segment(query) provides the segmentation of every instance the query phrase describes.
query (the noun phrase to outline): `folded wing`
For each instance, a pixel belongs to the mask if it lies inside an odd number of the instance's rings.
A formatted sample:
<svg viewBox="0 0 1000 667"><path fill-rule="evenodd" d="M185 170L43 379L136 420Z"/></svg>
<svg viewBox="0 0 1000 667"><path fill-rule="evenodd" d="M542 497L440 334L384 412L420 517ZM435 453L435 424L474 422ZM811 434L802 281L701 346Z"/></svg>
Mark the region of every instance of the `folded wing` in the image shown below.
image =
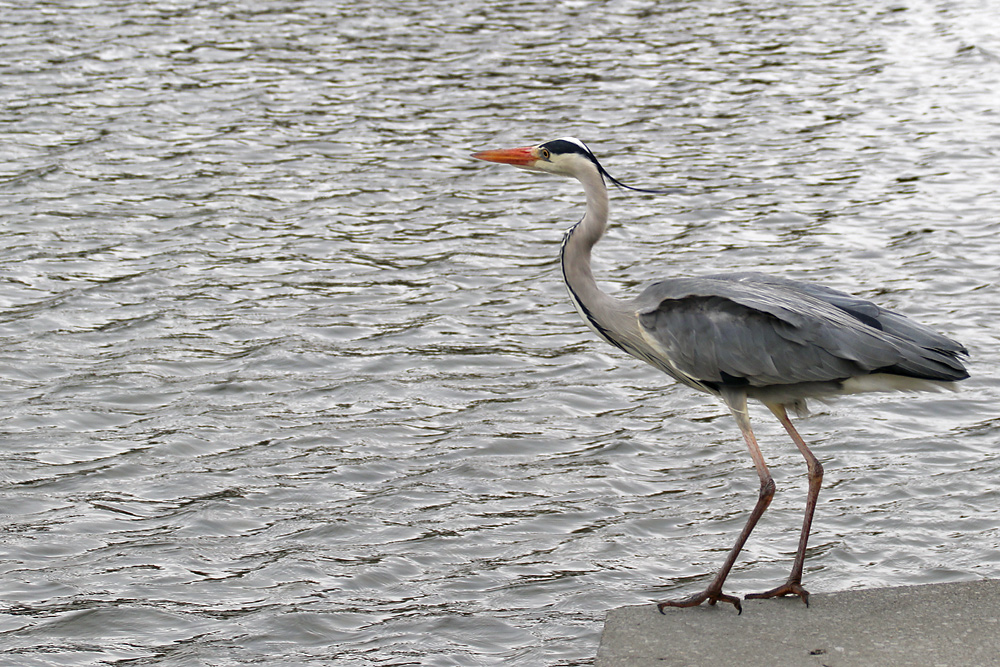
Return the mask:
<svg viewBox="0 0 1000 667"><path fill-rule="evenodd" d="M746 273L666 280L651 285L636 300L638 321L644 337L670 360L673 372L708 385L748 385L757 387L814 382L840 381L868 374L881 373L946 382L969 377L958 357L966 353L962 345L898 314L864 300L827 288L759 274Z"/></svg>

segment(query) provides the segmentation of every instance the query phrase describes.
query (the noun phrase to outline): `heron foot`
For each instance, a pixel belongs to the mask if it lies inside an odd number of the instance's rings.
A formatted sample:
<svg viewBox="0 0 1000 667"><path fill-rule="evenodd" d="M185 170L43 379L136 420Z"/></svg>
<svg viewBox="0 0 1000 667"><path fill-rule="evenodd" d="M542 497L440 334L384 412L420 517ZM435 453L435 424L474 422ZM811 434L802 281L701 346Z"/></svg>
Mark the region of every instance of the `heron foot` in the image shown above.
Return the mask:
<svg viewBox="0 0 1000 667"><path fill-rule="evenodd" d="M740 599L735 596L725 594L720 590L714 590L708 589L704 591L682 599L674 600L669 600L656 604L661 615L666 607L688 607L697 606L707 601L710 605L714 605L719 601L727 602L733 605L739 614L743 613Z"/></svg>
<svg viewBox="0 0 1000 667"><path fill-rule="evenodd" d="M803 588L798 580L790 580L783 584L770 590L760 593L753 593L745 595L745 599L764 599L792 595L796 595L809 607L809 593Z"/></svg>

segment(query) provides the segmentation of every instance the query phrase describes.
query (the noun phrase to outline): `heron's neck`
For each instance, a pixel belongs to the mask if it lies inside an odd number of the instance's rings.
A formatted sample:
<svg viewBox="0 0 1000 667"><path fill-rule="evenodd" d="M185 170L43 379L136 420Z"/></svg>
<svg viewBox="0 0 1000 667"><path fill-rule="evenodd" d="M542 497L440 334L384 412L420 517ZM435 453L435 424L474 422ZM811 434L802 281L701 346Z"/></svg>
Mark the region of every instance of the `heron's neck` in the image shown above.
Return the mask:
<svg viewBox="0 0 1000 667"><path fill-rule="evenodd" d="M567 232L562 245L561 258L563 276L573 302L584 321L601 337L618 346L608 334L608 323L618 321L613 315L624 308L624 304L601 291L596 282L591 267L591 250L602 236L607 226L609 202L607 189L602 177L596 169L579 177L586 194L587 207L583 219Z"/></svg>

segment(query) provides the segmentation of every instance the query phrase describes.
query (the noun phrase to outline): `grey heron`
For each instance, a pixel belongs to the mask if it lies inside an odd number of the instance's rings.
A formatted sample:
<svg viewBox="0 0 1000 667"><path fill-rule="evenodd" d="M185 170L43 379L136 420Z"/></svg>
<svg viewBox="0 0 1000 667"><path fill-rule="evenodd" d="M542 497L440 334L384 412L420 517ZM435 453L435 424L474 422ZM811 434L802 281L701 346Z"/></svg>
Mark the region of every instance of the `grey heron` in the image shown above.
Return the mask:
<svg viewBox="0 0 1000 667"><path fill-rule="evenodd" d="M823 467L800 436L788 416L788 408L803 414L806 400L859 392L948 388L969 376L960 358L969 352L959 343L901 315L863 299L819 285L752 272L669 278L652 283L633 299L620 300L600 291L591 268L591 252L606 230L610 202L605 181L634 190L610 176L583 141L568 137L532 146L476 152L474 158L578 179L587 195L585 216L566 232L561 248L562 273L571 300L584 321L601 339L666 373L678 382L720 398L727 405L741 431L759 477L760 492L748 520L722 566L705 590L684 598L658 603L659 610L725 601L742 612L740 598L723 592L724 583L747 539L772 500L776 488L750 425L746 399L759 400L775 415L805 459L808 472L808 493L798 546L788 580L769 591L746 595L746 599L797 595L808 605L808 593L802 586L802 574L810 528L823 476Z"/></svg>

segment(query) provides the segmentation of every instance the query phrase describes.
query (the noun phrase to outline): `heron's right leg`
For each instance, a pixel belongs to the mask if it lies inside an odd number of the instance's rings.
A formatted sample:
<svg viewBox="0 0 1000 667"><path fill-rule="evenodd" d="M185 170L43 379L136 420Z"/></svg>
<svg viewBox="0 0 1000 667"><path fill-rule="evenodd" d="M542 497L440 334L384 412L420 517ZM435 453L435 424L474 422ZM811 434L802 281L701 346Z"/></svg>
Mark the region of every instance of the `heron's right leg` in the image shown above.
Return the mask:
<svg viewBox="0 0 1000 667"><path fill-rule="evenodd" d="M726 401L740 428L751 455L760 480L760 492L756 503L736 543L729 553L723 565L707 588L702 592L683 599L665 601L658 604L658 609L662 614L665 607L686 607L698 605L706 601L713 605L720 600L733 604L740 614L742 610L739 598L722 593L723 585L748 538L759 520L769 505L775 492L775 486L755 438L749 421L745 393L732 391L723 393L723 397Z"/></svg>

